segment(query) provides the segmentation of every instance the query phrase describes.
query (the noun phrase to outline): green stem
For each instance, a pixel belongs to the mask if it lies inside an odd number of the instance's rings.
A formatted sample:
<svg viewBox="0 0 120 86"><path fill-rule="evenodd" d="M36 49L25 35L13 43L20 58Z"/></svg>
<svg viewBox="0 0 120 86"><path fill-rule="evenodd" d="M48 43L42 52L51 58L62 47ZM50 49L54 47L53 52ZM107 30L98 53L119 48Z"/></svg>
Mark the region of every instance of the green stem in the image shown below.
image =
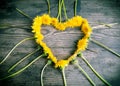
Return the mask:
<svg viewBox="0 0 120 86"><path fill-rule="evenodd" d="M9 68L8 72L12 71L16 66L29 57L33 54L37 52L40 48L39 48L35 50L30 53L23 58L12 66L13 67Z"/></svg>
<svg viewBox="0 0 120 86"><path fill-rule="evenodd" d="M48 61L43 68L41 72L41 86L44 86L43 81L43 74L46 67L51 64L51 61L49 59Z"/></svg>
<svg viewBox="0 0 120 86"><path fill-rule="evenodd" d="M62 4L61 0L59 0L59 1L58 14L57 19L61 20L60 21L60 23L62 19L61 18L61 14Z"/></svg>
<svg viewBox="0 0 120 86"><path fill-rule="evenodd" d="M108 24L99 22L97 23L105 26L110 28L112 27Z"/></svg>
<svg viewBox="0 0 120 86"><path fill-rule="evenodd" d="M59 1L58 7L58 11L57 20L59 18L60 14L60 0Z"/></svg>
<svg viewBox="0 0 120 86"><path fill-rule="evenodd" d="M39 59L44 56L45 56L47 55L43 54L39 56L32 61L24 67L16 72L12 74L1 79L0 80L3 80L8 78L13 77L16 75L17 75L22 72L30 66Z"/></svg>
<svg viewBox="0 0 120 86"><path fill-rule="evenodd" d="M22 11L20 9L16 8L17 11L26 17L30 19L32 19L32 17L31 17Z"/></svg>
<svg viewBox="0 0 120 86"><path fill-rule="evenodd" d="M62 20L62 13L61 15L62 7L62 0L60 3L60 23Z"/></svg>
<svg viewBox="0 0 120 86"><path fill-rule="evenodd" d="M91 27L93 28L91 29L96 29L103 28L107 25L107 26L111 27L119 23L110 23L105 25L104 24Z"/></svg>
<svg viewBox="0 0 120 86"><path fill-rule="evenodd" d="M64 84L64 86L68 86L67 85L65 74L65 68L62 69L62 73Z"/></svg>
<svg viewBox="0 0 120 86"><path fill-rule="evenodd" d="M97 86L95 84L89 76L79 64L77 60L74 62L74 63L84 75L85 75L92 85L93 86Z"/></svg>
<svg viewBox="0 0 120 86"><path fill-rule="evenodd" d="M67 21L68 19L68 15L67 17L66 9L65 5L64 0L62 0L63 8L66 19Z"/></svg>
<svg viewBox="0 0 120 86"><path fill-rule="evenodd" d="M111 86L109 82L108 82L95 70L86 59L81 53L81 57L90 68L100 80L102 80L107 86Z"/></svg>
<svg viewBox="0 0 120 86"><path fill-rule="evenodd" d="M1 65L5 60L6 62L6 60L16 47L25 41L30 40L35 38L33 37L29 38L26 38L22 40L14 46L6 56L0 63Z"/></svg>
<svg viewBox="0 0 120 86"><path fill-rule="evenodd" d="M48 8L48 13L50 16L50 2L51 1L47 0Z"/></svg>
<svg viewBox="0 0 120 86"><path fill-rule="evenodd" d="M11 28L21 28L22 27L23 28L27 26L29 25L27 24L18 24L20 25L15 24L17 25L8 23L4 24L5 23L1 24L0 25L0 29Z"/></svg>
<svg viewBox="0 0 120 86"><path fill-rule="evenodd" d="M75 2L74 14L75 17L77 13L76 8L77 10L77 0Z"/></svg>
<svg viewBox="0 0 120 86"><path fill-rule="evenodd" d="M91 41L102 47L106 49L117 56L120 57L120 54L117 53L108 47L101 43L91 38L90 39Z"/></svg>

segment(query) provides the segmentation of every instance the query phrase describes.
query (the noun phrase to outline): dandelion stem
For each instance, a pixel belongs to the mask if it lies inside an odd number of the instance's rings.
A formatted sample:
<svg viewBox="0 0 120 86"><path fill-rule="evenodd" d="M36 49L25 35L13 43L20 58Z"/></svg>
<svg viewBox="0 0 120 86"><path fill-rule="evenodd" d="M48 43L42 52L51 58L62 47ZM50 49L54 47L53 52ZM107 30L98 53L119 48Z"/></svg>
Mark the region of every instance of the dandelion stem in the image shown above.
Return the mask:
<svg viewBox="0 0 120 86"><path fill-rule="evenodd" d="M32 19L32 17L31 17L22 11L20 9L16 8L17 11L26 17L30 19Z"/></svg>
<svg viewBox="0 0 120 86"><path fill-rule="evenodd" d="M40 48L39 48L35 50L30 53L23 58L12 66L13 67L9 68L8 72L12 71L16 66L29 57L33 54L37 52Z"/></svg>
<svg viewBox="0 0 120 86"><path fill-rule="evenodd" d="M14 46L6 56L0 63L1 65L5 60L6 62L6 60L16 47L18 46L25 41L33 39L36 39L33 37L29 38L26 38L22 40Z"/></svg>
<svg viewBox="0 0 120 86"><path fill-rule="evenodd" d="M94 26L93 25L92 29L96 29L103 28L107 25L107 26L111 27L119 23L108 23L110 24L105 24Z"/></svg>
<svg viewBox="0 0 120 86"><path fill-rule="evenodd" d="M103 23L97 22L101 25L103 25L107 27L111 28L111 26L105 23Z"/></svg>
<svg viewBox="0 0 120 86"><path fill-rule="evenodd" d="M74 16L76 16L77 12L76 10L77 8L77 0L75 2L74 12Z"/></svg>
<svg viewBox="0 0 120 86"><path fill-rule="evenodd" d="M62 0L60 3L60 23L62 20L62 13L61 15L62 7Z"/></svg>
<svg viewBox="0 0 120 86"><path fill-rule="evenodd" d="M102 47L106 49L117 56L120 57L120 54L117 53L108 47L101 43L91 38L90 39L91 41Z"/></svg>
<svg viewBox="0 0 120 86"><path fill-rule="evenodd" d="M0 80L3 80L8 78L13 77L16 75L17 75L22 72L30 66L39 59L44 56L45 56L47 55L43 54L39 56L32 61L24 67L16 72L12 74L1 79Z"/></svg>
<svg viewBox="0 0 120 86"><path fill-rule="evenodd" d="M48 8L48 13L50 16L50 0L47 0Z"/></svg>
<svg viewBox="0 0 120 86"><path fill-rule="evenodd" d="M104 82L107 86L111 86L109 82L108 82L95 70L86 59L81 53L81 57L89 67L95 74L98 78Z"/></svg>
<svg viewBox="0 0 120 86"><path fill-rule="evenodd" d="M67 16L65 4L64 0L62 0L63 8L66 19L67 20L68 20L68 16Z"/></svg>
<svg viewBox="0 0 120 86"><path fill-rule="evenodd" d="M62 17L61 19L62 14L61 16L62 5L62 1L60 0L59 0L59 4L58 11L57 20L58 18L61 23Z"/></svg>
<svg viewBox="0 0 120 86"><path fill-rule="evenodd" d="M43 68L41 72L41 86L44 86L43 81L43 74L46 67L51 64L51 60L48 60L48 61Z"/></svg>
<svg viewBox="0 0 120 86"><path fill-rule="evenodd" d="M66 20L68 19L67 12L66 14L66 9L65 5L64 0L59 0L59 4L58 11L57 20L59 17L61 23L62 17L62 13L61 15L62 7L63 5L63 8Z"/></svg>
<svg viewBox="0 0 120 86"><path fill-rule="evenodd" d="M97 86L95 84L89 76L79 64L77 60L75 61L74 62L74 63L84 75L85 75L92 85L93 86Z"/></svg>
<svg viewBox="0 0 120 86"><path fill-rule="evenodd" d="M59 18L60 14L60 0L59 1L59 2L58 6L59 4L58 8L58 12L57 19Z"/></svg>
<svg viewBox="0 0 120 86"><path fill-rule="evenodd" d="M62 73L64 84L64 86L68 86L67 85L65 74L65 68L62 69Z"/></svg>

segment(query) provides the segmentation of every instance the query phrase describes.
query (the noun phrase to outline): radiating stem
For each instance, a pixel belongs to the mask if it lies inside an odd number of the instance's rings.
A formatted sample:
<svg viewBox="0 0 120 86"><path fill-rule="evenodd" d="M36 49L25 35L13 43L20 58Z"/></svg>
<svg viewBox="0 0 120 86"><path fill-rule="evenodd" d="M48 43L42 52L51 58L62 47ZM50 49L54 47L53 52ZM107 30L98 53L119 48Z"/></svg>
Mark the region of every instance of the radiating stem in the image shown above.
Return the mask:
<svg viewBox="0 0 120 86"><path fill-rule="evenodd" d="M98 22L98 24L103 25L107 27L111 28L111 26L105 23L102 23Z"/></svg>
<svg viewBox="0 0 120 86"><path fill-rule="evenodd" d="M62 2L63 1L59 0L59 4L58 11L57 20L58 18L61 23L62 17L61 13L62 7Z"/></svg>
<svg viewBox="0 0 120 86"><path fill-rule="evenodd" d="M68 19L68 15L67 17L66 9L65 5L64 0L62 0L63 8L66 19L67 21Z"/></svg>
<svg viewBox="0 0 120 86"><path fill-rule="evenodd" d="M62 7L62 0L60 3L60 23L62 20L62 13L61 15Z"/></svg>
<svg viewBox="0 0 120 86"><path fill-rule="evenodd" d="M62 73L64 84L64 86L68 86L67 85L65 74L65 68L62 69Z"/></svg>
<svg viewBox="0 0 120 86"><path fill-rule="evenodd" d="M46 67L52 63L51 60L48 60L48 61L43 68L41 72L41 86L44 86L43 79L43 74Z"/></svg>
<svg viewBox="0 0 120 86"><path fill-rule="evenodd" d="M58 8L58 12L57 19L59 18L60 14L60 9L61 5L60 4L61 0L59 0Z"/></svg>
<svg viewBox="0 0 120 86"><path fill-rule="evenodd" d="M35 50L30 53L23 58L12 66L13 67L9 68L8 72L12 71L16 66L29 57L33 54L37 52L40 48L39 48Z"/></svg>
<svg viewBox="0 0 120 86"><path fill-rule="evenodd" d="M45 56L47 55L43 54L39 56L32 61L24 67L16 72L12 74L1 79L0 80L6 79L11 77L15 77L13 76L17 75L22 72L30 66L39 59L44 56Z"/></svg>
<svg viewBox="0 0 120 86"><path fill-rule="evenodd" d="M6 56L0 63L1 65L5 60L6 62L6 60L16 47L20 45L22 43L28 40L34 39L36 38L32 37L30 38L26 38L22 40L14 46Z"/></svg>
<svg viewBox="0 0 120 86"><path fill-rule="evenodd" d="M58 12L57 19L59 18L61 23L62 18L62 13L61 15L62 7L63 5L63 8L66 20L68 19L66 11L66 9L65 5L64 0L59 0Z"/></svg>
<svg viewBox="0 0 120 86"><path fill-rule="evenodd" d="M22 11L20 9L16 8L17 11L26 17L30 19L32 19L32 17L31 17Z"/></svg>
<svg viewBox="0 0 120 86"><path fill-rule="evenodd" d="M79 69L86 77L90 82L92 85L93 86L97 86L95 84L89 76L79 64L77 60L73 63L79 68Z"/></svg>
<svg viewBox="0 0 120 86"><path fill-rule="evenodd" d="M107 86L111 86L109 82L108 82L95 70L86 59L81 53L81 57L89 67L95 74L98 78L104 82Z"/></svg>
<svg viewBox="0 0 120 86"><path fill-rule="evenodd" d="M110 24L105 24L94 26L93 25L92 29L97 29L106 27L106 25L110 27L114 26L115 25L119 23L108 23Z"/></svg>
<svg viewBox="0 0 120 86"><path fill-rule="evenodd" d="M108 47L101 43L91 38L90 39L91 41L102 47L106 49L120 58L120 54L117 53Z"/></svg>
<svg viewBox="0 0 120 86"><path fill-rule="evenodd" d="M76 16L77 12L76 14L77 10L76 12L77 6L77 0L75 0L75 4L74 11L74 16Z"/></svg>
<svg viewBox="0 0 120 86"><path fill-rule="evenodd" d="M50 0L47 0L48 8L48 13L50 16Z"/></svg>

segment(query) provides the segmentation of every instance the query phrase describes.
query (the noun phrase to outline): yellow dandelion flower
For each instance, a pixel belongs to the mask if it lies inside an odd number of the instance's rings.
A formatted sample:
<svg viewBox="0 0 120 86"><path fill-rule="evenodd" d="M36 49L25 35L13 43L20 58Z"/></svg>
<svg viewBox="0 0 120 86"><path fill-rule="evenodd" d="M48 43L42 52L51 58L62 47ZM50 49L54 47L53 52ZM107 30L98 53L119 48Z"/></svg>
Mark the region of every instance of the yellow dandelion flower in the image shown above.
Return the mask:
<svg viewBox="0 0 120 86"><path fill-rule="evenodd" d="M88 21L85 19L83 19L83 23L81 29L85 35L87 34L88 35L92 33L92 30L89 24L88 25Z"/></svg>
<svg viewBox="0 0 120 86"><path fill-rule="evenodd" d="M67 66L69 63L69 61L67 60L62 60L58 61L55 65L55 68L59 68L57 67L62 68L63 68Z"/></svg>
<svg viewBox="0 0 120 86"><path fill-rule="evenodd" d="M42 41L44 37L42 34L36 33L35 36L35 38L40 39Z"/></svg>
<svg viewBox="0 0 120 86"><path fill-rule="evenodd" d="M35 33L40 32L41 29L39 24L39 26L37 25L35 25L33 26L32 27L33 30L31 31Z"/></svg>
<svg viewBox="0 0 120 86"><path fill-rule="evenodd" d="M42 23L42 21L41 17L38 17L38 16L32 21L34 21L33 25L30 27L33 29L32 32L39 32L41 28L40 27Z"/></svg>
<svg viewBox="0 0 120 86"><path fill-rule="evenodd" d="M42 23L42 20L40 16L36 16L33 20L33 24L40 23Z"/></svg>
<svg viewBox="0 0 120 86"><path fill-rule="evenodd" d="M81 51L86 49L88 44L88 39L86 38L82 38L84 39L79 40L77 46L78 50Z"/></svg>
<svg viewBox="0 0 120 86"><path fill-rule="evenodd" d="M82 17L80 16L76 16L71 19L69 19L66 23L65 21L65 26L68 27L74 28L75 27L81 26L82 22Z"/></svg>
<svg viewBox="0 0 120 86"><path fill-rule="evenodd" d="M51 24L51 17L49 15L45 14L42 16L42 24L49 25Z"/></svg>
<svg viewBox="0 0 120 86"><path fill-rule="evenodd" d="M65 23L65 27L69 27L73 28L74 27L73 24L72 19L70 19L66 22Z"/></svg>
<svg viewBox="0 0 120 86"><path fill-rule="evenodd" d="M49 59L52 61L54 61L52 62L56 64L57 62L57 58L52 54L51 56L49 53L48 58Z"/></svg>
<svg viewBox="0 0 120 86"><path fill-rule="evenodd" d="M47 47L46 43L45 43L41 41L40 44L43 48L44 52L48 54L48 59L51 59L55 64L57 61L57 60L55 56L53 54L50 48L48 47Z"/></svg>
<svg viewBox="0 0 120 86"><path fill-rule="evenodd" d="M37 44L40 44L41 40L42 39L37 38L36 41Z"/></svg>
<svg viewBox="0 0 120 86"><path fill-rule="evenodd" d="M58 19L56 18L52 18L51 20L51 24L54 26L56 26L58 23Z"/></svg>
<svg viewBox="0 0 120 86"><path fill-rule="evenodd" d="M72 19L73 24L71 24L75 27L80 26L82 23L82 17L80 16L76 16L72 18Z"/></svg>

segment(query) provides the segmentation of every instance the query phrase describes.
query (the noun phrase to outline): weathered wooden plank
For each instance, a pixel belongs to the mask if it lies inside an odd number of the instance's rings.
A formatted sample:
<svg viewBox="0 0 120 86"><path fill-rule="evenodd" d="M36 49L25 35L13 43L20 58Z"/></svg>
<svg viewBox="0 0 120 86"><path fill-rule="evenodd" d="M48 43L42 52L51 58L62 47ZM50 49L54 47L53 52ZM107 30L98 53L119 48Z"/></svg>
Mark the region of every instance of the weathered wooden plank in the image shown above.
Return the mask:
<svg viewBox="0 0 120 86"><path fill-rule="evenodd" d="M32 21L26 18L15 10L16 7L22 10L28 14L32 17L35 17L36 15L40 15L44 13L47 13L47 8L46 1L44 0L34 0L36 1L31 0L17 1L14 0L10 2L7 5L5 9L0 9L0 24L7 24L16 25L9 28L8 27L0 28L0 60L2 60L11 48L21 40L27 37L31 37L34 35L31 33L31 29L30 26ZM120 8L116 1L118 0L112 1L106 0L102 1L94 0L81 0L81 10L78 14L83 16L83 17L87 18L92 26L97 25L98 25L98 22L107 23L115 23L117 22L118 24L111 28L105 28L93 29L93 31L92 38L93 38L105 44L117 52L120 53L120 28L119 23L120 21L119 16L120 12L119 10ZM91 42L89 44L88 50L85 51L84 54L87 59L96 70L108 81L114 86L119 86L120 84L120 83L118 83L120 79L119 74L120 76L119 70L120 72L120 59L118 58L114 55L102 48ZM42 31L45 36L45 37L44 41L50 46L53 52L58 59L68 58L74 51L76 47L76 43L78 39L82 37L82 35L83 35L79 29L73 29L69 28L64 32L57 31L51 26L42 26ZM42 68L46 62L46 58L42 58L36 62L30 67L18 76L2 81L0 81L0 85L3 86L39 86L40 84L40 72ZM1 73L0 77L7 75L7 71L9 67L22 58L30 52L36 49L37 45L34 40L32 40L24 43L19 46L11 55L8 59L3 65L0 65L0 73ZM90 86L90 84L84 75L76 68L72 65L69 65L66 69L66 75L68 86ZM52 65L47 67L44 74L44 80L45 86L63 86L62 76L61 75L61 71L57 70ZM98 86L105 86L94 74L81 59L78 59L80 63L80 64L90 76L97 85ZM74 0L64 0L66 1L68 16L71 17L73 16L73 8L71 9ZM28 59L21 63L14 71L16 71L28 63L33 59L37 57L40 53L40 50L39 52L32 56ZM57 4L57 0L51 0L51 10L52 16L56 16ZM12 7L10 10L8 6Z"/></svg>

